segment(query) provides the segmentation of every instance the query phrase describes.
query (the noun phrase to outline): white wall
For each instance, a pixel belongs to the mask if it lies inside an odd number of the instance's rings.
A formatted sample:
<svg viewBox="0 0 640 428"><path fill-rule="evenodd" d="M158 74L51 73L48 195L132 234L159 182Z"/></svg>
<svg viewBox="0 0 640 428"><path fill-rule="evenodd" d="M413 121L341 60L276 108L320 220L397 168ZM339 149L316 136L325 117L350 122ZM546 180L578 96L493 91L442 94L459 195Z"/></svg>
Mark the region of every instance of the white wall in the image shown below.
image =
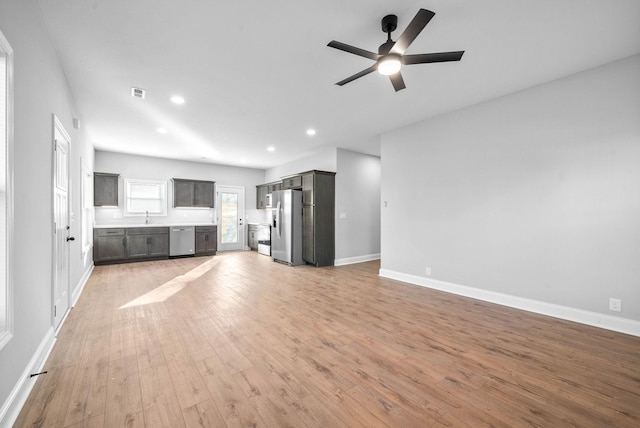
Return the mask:
<svg viewBox="0 0 640 428"><path fill-rule="evenodd" d="M342 149L337 149L336 199L336 264L376 259L380 257L380 157L373 156Z"/></svg>
<svg viewBox="0 0 640 428"><path fill-rule="evenodd" d="M204 209L176 209L171 207L172 195L170 178L179 178L215 181L216 185L243 186L245 190L245 210L249 217L246 221L250 221L258 215L256 208L256 186L264 181L264 170L226 166L124 154L101 151L96 151L95 160L95 172L120 173L119 186L119 204L118 208L95 207L96 224L122 223L140 223L140 217L123 217L123 178L160 180L167 181L169 201L168 215L164 217L153 217L150 222L162 224L192 222L197 223L205 223L214 221L211 217L214 210Z"/></svg>
<svg viewBox="0 0 640 428"><path fill-rule="evenodd" d="M265 182L271 182L280 180L282 177L312 170L319 170L323 171L336 172L337 162L336 148L328 148L317 153L311 156L306 157L271 168L267 169L265 172Z"/></svg>
<svg viewBox="0 0 640 428"><path fill-rule="evenodd" d="M382 201L388 201L388 207L382 209L382 269L387 273L402 273L418 278L426 278L425 267L431 267L433 279L590 312L640 321L640 77L640 55L626 59L384 134L382 138ZM622 299L622 313L610 312L608 306L610 297Z"/></svg>
<svg viewBox="0 0 640 428"><path fill-rule="evenodd" d="M72 185L70 195L73 218L71 225L71 235L80 236L80 156L89 167L93 167L93 150L87 142L84 132L73 128L73 117L80 118L64 75L46 31L42 26L38 8L33 0L1 0L0 5L0 28L14 49L14 136L14 205L13 294L14 336L0 352L0 426L5 423L19 407L23 392L36 381L26 376L40 363L41 352L52 343L52 244L53 240L52 213L52 114L56 114L72 138L70 166ZM91 265L82 259L81 239L70 243L71 262L70 275L72 292L77 293Z"/></svg>

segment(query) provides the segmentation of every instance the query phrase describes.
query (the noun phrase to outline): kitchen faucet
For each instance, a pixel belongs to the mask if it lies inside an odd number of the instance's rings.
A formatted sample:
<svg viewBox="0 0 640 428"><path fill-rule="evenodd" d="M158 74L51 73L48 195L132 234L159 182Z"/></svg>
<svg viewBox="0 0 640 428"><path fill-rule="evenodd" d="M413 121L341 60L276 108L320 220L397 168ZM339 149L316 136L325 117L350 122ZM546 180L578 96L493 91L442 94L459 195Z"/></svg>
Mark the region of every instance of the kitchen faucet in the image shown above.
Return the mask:
<svg viewBox="0 0 640 428"><path fill-rule="evenodd" d="M146 211L146 215L145 224L149 224L149 213L147 209Z"/></svg>

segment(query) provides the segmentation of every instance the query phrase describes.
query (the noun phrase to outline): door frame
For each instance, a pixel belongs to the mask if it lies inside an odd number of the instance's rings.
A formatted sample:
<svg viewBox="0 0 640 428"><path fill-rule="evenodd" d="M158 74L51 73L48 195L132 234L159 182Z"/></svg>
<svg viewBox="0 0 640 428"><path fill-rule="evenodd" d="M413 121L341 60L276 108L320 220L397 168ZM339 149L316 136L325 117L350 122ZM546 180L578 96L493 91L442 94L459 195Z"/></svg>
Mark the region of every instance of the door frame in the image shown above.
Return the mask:
<svg viewBox="0 0 640 428"><path fill-rule="evenodd" d="M246 250L247 248L245 228L246 223L245 219L246 207L246 190L244 186L222 185L216 184L215 193L216 202L215 203L216 217L218 226L217 239L217 251L231 251ZM242 210L238 213L239 223L238 227L239 229L239 240L242 248L231 250L227 250L221 249L222 232L220 228L221 212L220 189L228 189L241 191L242 205Z"/></svg>
<svg viewBox="0 0 640 428"><path fill-rule="evenodd" d="M57 280L59 277L57 270L59 256L57 249L56 214L56 200L55 196L56 188L56 132L61 133L68 143L67 176L67 212L68 226L70 226L72 217L71 210L72 181L71 166L71 139L59 118L54 113L52 116L52 166L51 171L52 177L51 181L52 201L52 258L51 319L51 324L57 335L57 332L64 322L71 306L70 265L70 250L69 245L65 245L64 253L62 256L66 258L67 271L62 286L66 288L66 312L59 317L59 322L56 326L56 296ZM65 237L69 236L70 228Z"/></svg>

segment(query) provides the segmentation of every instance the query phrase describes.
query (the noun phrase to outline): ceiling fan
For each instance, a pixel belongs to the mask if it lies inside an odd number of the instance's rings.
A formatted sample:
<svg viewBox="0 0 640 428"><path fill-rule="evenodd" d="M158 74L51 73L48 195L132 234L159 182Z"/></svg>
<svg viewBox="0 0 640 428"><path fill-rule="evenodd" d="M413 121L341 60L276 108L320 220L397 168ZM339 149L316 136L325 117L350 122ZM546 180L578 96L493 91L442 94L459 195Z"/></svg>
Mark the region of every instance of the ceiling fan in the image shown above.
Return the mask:
<svg viewBox="0 0 640 428"><path fill-rule="evenodd" d="M421 8L408 26L396 41L391 40L391 34L397 27L397 15L386 15L381 22L383 32L387 33L387 41L379 46L378 54L333 40L327 46L377 61L372 66L341 81L336 83L339 87L377 70L381 75L388 75L396 92L406 88L405 84L400 71L402 65L407 65L440 62L459 61L465 51L444 52L410 55L403 55L406 50L434 16L434 12Z"/></svg>

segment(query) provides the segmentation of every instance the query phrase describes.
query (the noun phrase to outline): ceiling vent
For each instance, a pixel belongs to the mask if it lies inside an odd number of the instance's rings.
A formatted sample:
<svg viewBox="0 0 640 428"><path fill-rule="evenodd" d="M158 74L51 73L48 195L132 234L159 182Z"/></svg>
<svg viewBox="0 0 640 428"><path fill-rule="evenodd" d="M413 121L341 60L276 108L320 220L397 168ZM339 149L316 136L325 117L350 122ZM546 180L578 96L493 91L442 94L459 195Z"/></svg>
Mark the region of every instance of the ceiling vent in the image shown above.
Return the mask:
<svg viewBox="0 0 640 428"><path fill-rule="evenodd" d="M138 98L143 99L145 98L146 92L144 89L133 87L131 87L131 96L134 97Z"/></svg>

